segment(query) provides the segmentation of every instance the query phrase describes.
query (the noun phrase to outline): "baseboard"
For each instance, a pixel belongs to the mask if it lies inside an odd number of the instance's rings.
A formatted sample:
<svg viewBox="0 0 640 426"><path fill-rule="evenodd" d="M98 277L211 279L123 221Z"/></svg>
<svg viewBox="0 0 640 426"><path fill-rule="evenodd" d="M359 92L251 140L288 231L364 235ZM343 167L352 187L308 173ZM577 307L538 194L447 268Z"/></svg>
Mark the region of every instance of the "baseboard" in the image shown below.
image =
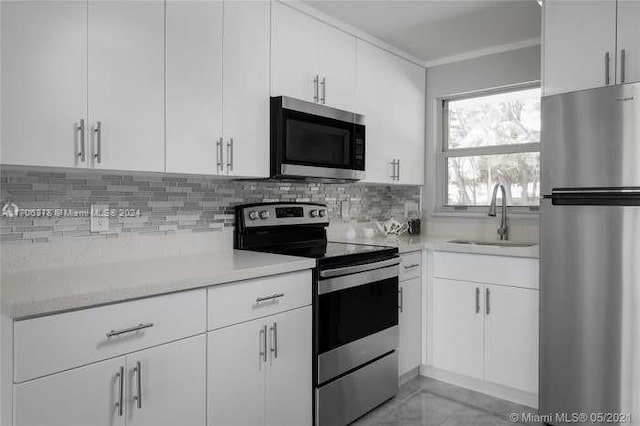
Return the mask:
<svg viewBox="0 0 640 426"><path fill-rule="evenodd" d="M421 375L479 392L492 396L537 409L538 407L538 394L526 392L478 379L438 369L432 366L423 365L419 367Z"/></svg>
<svg viewBox="0 0 640 426"><path fill-rule="evenodd" d="M418 376L420 375L420 366L418 366L414 368L405 373L399 377L399 386L401 386Z"/></svg>

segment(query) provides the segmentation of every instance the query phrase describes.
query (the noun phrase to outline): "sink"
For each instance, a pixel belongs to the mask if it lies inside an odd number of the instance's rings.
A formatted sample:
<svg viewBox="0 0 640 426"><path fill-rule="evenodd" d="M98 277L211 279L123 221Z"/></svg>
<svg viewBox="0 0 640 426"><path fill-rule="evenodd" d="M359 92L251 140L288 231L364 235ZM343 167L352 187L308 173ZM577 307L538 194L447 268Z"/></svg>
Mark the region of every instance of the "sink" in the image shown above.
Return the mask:
<svg viewBox="0 0 640 426"><path fill-rule="evenodd" d="M526 242L504 241L493 241L471 240L457 239L448 241L449 243L471 245L489 246L506 247L529 247L536 246L538 243Z"/></svg>

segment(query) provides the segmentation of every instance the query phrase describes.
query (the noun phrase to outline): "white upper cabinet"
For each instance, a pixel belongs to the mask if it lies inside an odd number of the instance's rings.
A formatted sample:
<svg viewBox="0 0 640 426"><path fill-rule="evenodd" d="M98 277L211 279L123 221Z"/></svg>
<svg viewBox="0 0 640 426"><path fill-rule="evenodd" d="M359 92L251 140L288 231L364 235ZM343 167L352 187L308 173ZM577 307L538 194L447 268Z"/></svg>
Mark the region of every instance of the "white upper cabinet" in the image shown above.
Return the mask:
<svg viewBox="0 0 640 426"><path fill-rule="evenodd" d="M272 86L271 95L276 96L288 96L311 102L328 105L336 108L353 111L355 103L356 77L356 38L353 36L324 23L279 2L272 2Z"/></svg>
<svg viewBox="0 0 640 426"><path fill-rule="evenodd" d="M617 52L620 64L617 76L617 81L624 83L636 82L640 81L640 1L634 0L622 0L618 2L617 39ZM622 59L622 53L624 49L624 61ZM622 62L624 62L624 70L623 72Z"/></svg>
<svg viewBox="0 0 640 426"><path fill-rule="evenodd" d="M189 2L174 0L168 0L166 6L166 171L205 174L215 174L223 172L222 143L222 96L223 2Z"/></svg>
<svg viewBox="0 0 640 426"><path fill-rule="evenodd" d="M578 0L574 1L554 0L546 0L544 4L543 47L543 96L611 85L620 83L620 49L625 48L630 62L639 56L638 45L638 28L640 24L637 10L634 19L632 10L638 6L632 1L598 0ZM629 15L620 12L618 23L621 27L618 33L618 48L616 44L616 5L624 10L629 10ZM633 67L627 65L631 78L637 68Z"/></svg>
<svg viewBox="0 0 640 426"><path fill-rule="evenodd" d="M223 92L223 131L225 161L224 165L225 173L232 176L269 177L270 135L269 131L270 47L269 33L270 29L269 1L258 1L233 0L224 2Z"/></svg>
<svg viewBox="0 0 640 426"><path fill-rule="evenodd" d="M320 103L348 111L354 111L355 107L356 77L356 38L349 34L328 25L318 22L316 26L317 30L317 65L320 76L319 89Z"/></svg>
<svg viewBox="0 0 640 426"><path fill-rule="evenodd" d="M164 45L165 5L163 0L150 0L142 2L91 1L88 6L88 47L89 107L90 137L93 167L107 169L150 171L164 171L164 55Z"/></svg>
<svg viewBox="0 0 640 426"><path fill-rule="evenodd" d="M1 117L2 125L0 161L4 164L73 167L85 167L89 159L81 128L82 122L86 127L87 103L86 3L78 1L57 2L14 1L1 3L2 59L1 81L2 105Z"/></svg>
<svg viewBox="0 0 640 426"><path fill-rule="evenodd" d="M425 69L365 42L358 40L357 55L357 111L365 115L366 133L366 182L381 183L423 184L424 163L425 89Z"/></svg>
<svg viewBox="0 0 640 426"><path fill-rule="evenodd" d="M311 102L318 102L319 94L317 79L319 77L316 60L316 20L274 0L272 4L272 22L271 73L272 83L271 92L272 96L287 96Z"/></svg>

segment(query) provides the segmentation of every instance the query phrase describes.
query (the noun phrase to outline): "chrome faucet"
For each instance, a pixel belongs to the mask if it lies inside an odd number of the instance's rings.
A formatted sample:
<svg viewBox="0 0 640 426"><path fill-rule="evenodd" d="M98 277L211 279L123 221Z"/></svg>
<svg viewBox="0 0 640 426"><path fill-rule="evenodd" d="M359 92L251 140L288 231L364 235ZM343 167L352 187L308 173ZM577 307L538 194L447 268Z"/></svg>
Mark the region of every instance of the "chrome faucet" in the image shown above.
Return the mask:
<svg viewBox="0 0 640 426"><path fill-rule="evenodd" d="M501 183L497 183L494 187L493 192L491 203L489 209L488 216L495 217L496 215L497 193L499 187L501 190L502 203L501 216L500 223L497 232L500 237L500 240L509 240L509 229L507 217L507 203L506 192L505 188Z"/></svg>

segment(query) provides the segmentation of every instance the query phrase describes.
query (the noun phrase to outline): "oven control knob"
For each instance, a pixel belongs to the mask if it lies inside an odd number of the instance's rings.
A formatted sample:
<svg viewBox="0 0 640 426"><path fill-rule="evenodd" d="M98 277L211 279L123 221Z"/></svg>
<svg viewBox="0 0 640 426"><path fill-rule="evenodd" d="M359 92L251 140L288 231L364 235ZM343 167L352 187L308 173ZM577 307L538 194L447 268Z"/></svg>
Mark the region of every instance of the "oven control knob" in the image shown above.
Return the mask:
<svg viewBox="0 0 640 426"><path fill-rule="evenodd" d="M269 212L269 211L264 210L260 212L260 218L264 220L268 219L270 215Z"/></svg>
<svg viewBox="0 0 640 426"><path fill-rule="evenodd" d="M325 209L321 209L319 212L320 217L326 217L327 213Z"/></svg>
<svg viewBox="0 0 640 426"><path fill-rule="evenodd" d="M258 212L256 211L253 211L249 212L249 219L252 220L256 220L258 217Z"/></svg>
<svg viewBox="0 0 640 426"><path fill-rule="evenodd" d="M315 218L319 216L319 211L316 209L314 209L310 211L310 216Z"/></svg>

